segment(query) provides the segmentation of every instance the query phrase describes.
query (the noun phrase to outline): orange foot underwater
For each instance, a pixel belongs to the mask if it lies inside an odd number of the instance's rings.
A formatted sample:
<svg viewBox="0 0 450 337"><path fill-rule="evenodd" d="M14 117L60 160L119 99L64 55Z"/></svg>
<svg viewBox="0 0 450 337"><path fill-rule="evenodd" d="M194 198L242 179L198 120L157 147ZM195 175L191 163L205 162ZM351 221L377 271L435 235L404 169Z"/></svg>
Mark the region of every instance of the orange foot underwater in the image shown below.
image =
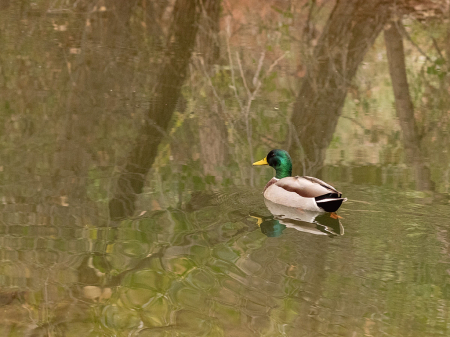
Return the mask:
<svg viewBox="0 0 450 337"><path fill-rule="evenodd" d="M331 218L336 219L342 219L342 217L338 215L334 212L331 212L330 215Z"/></svg>

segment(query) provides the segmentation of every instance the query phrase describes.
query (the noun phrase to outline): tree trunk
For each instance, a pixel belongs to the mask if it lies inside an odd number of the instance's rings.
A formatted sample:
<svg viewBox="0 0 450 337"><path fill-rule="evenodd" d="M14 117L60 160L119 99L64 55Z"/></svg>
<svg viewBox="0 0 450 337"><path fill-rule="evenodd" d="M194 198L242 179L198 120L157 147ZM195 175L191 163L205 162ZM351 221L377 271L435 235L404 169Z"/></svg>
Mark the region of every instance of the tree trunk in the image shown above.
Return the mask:
<svg viewBox="0 0 450 337"><path fill-rule="evenodd" d="M389 3L383 0L364 1L360 0L352 0L342 1L338 0L330 16L313 54L313 59L308 67L306 75L295 103L291 120L298 137L298 142L294 142L294 150L302 150L304 161L303 173L316 174L323 165L326 150L330 143L343 107L348 88L365 54L372 45L380 32L388 16ZM299 166L299 161L294 167ZM294 158L300 157L294 154Z"/></svg>
<svg viewBox="0 0 450 337"><path fill-rule="evenodd" d="M68 81L70 85L66 108L67 116L58 136L58 148L54 155L52 176L53 180L53 188L63 195L69 197L69 203L73 200L83 200L86 196L86 191L88 171L92 163L92 156L88 151L90 138L97 130L102 113L98 111L98 106L106 106L105 92L107 92L112 82L127 89L131 81L130 74L124 63L119 64L114 61L121 58L124 52L131 42L129 27L129 23L133 8L138 0L107 0L108 17L103 23L102 13L97 13L96 20L92 20L92 41L85 37L87 28L78 36L81 52L77 60L73 65L72 79ZM95 53L93 45L108 44L107 53ZM113 74L122 74L119 82L109 76ZM82 17L83 27L86 19ZM115 60L109 63L104 60Z"/></svg>
<svg viewBox="0 0 450 337"><path fill-rule="evenodd" d="M221 104L212 102L206 106L206 109L201 109L199 124L199 133L201 156L202 165L204 174L216 177L216 182L221 182L223 178L220 168L225 165L228 157L228 143L227 138L228 136L224 120L221 118L223 113Z"/></svg>
<svg viewBox="0 0 450 337"><path fill-rule="evenodd" d="M226 164L228 156L228 135L226 125L223 116L224 113L222 104L216 100L211 88L207 89L208 99L202 101L203 107L198 111L200 116L198 127L200 143L201 159L204 174L214 176L218 182L223 179L223 175L219 168ZM214 0L205 0L203 10L203 16L201 22L201 30L198 35L197 44L197 48L204 62L204 69L199 70L212 74L212 67L218 60L220 56L219 41L218 35L219 33L220 1Z"/></svg>
<svg viewBox="0 0 450 337"><path fill-rule="evenodd" d="M146 175L151 167L157 154L157 148L164 136L177 102L187 71L198 28L198 22L200 15L200 0L177 0L173 11L174 21L168 40L167 51L153 90L153 96L145 122L138 134L137 139L128 159L124 170L119 176L115 194L109 204L110 215L112 219L119 219L131 215L135 208L134 204L137 194L141 194Z"/></svg>
<svg viewBox="0 0 450 337"><path fill-rule="evenodd" d="M389 70L394 93L396 110L399 120L403 135L403 139L406 156L406 160L412 165L415 172L416 188L420 190L434 190L433 183L430 178L430 170L424 163L424 159L420 147L419 137L414 117L414 109L409 92L409 88L407 80L403 42L401 34L399 33L397 25L401 25L401 22L391 22L389 28L385 29L384 34L386 48L389 66Z"/></svg>

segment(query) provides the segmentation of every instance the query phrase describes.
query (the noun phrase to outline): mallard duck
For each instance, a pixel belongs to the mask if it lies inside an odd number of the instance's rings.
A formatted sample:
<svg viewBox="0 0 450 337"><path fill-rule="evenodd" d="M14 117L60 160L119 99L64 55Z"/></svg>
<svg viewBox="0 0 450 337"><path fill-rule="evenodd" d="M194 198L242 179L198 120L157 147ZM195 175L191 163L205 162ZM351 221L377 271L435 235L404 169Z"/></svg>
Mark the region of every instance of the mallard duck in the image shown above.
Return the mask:
<svg viewBox="0 0 450 337"><path fill-rule="evenodd" d="M278 149L274 149L263 159L254 163L253 166L268 165L275 169L276 175L266 185L263 193L265 198L277 204L298 208L308 211L323 212L333 212L337 211L343 202L348 199L342 197L342 193L338 191L332 186L317 178L306 176L298 176L292 177L292 163L290 155L286 151Z"/></svg>

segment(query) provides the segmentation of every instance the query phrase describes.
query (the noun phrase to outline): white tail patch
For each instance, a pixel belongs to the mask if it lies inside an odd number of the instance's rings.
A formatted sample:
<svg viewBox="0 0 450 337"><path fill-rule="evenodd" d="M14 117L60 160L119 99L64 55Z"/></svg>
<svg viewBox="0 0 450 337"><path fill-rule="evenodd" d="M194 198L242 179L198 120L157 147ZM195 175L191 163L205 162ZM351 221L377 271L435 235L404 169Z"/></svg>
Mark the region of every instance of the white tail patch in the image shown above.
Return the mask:
<svg viewBox="0 0 450 337"><path fill-rule="evenodd" d="M347 201L347 198L326 198L328 199L323 199L316 201L317 204L330 202L331 201L341 201L342 199L342 203L343 202Z"/></svg>

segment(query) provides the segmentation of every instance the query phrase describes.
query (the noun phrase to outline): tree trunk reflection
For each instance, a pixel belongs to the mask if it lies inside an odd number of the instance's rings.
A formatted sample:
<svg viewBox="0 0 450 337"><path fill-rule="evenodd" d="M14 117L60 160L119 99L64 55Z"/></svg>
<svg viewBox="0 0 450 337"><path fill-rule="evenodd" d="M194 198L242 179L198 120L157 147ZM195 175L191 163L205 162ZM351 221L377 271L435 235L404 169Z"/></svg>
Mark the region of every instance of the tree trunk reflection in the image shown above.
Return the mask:
<svg viewBox="0 0 450 337"><path fill-rule="evenodd" d="M208 88L207 97L203 102L204 107L198 111L200 116L198 125L200 150L201 154L200 158L202 162L204 176L205 175L215 176L216 181L220 181L224 178L217 169L224 166L227 160L228 154L228 136L224 116L223 105L216 101L211 88ZM205 72L209 76L213 71L212 67L218 60L220 56L219 42L218 39L219 29L220 1L209 0L204 2L204 8L201 25L201 30L198 35L197 46L202 59L199 60L200 65L198 66L200 73Z"/></svg>
<svg viewBox="0 0 450 337"><path fill-rule="evenodd" d="M433 183L430 178L430 170L425 164L424 158L421 150L418 132L414 117L414 109L409 92L409 88L407 80L403 42L401 34L399 33L397 25L401 25L401 22L391 22L389 28L385 29L384 34L390 73L395 99L396 112L399 120L403 135L403 139L407 160L413 167L415 174L416 188L420 190L434 190Z"/></svg>
<svg viewBox="0 0 450 337"><path fill-rule="evenodd" d="M380 0L366 2L355 0L337 2L314 51L312 60L295 103L291 120L297 134L297 140L294 144L296 150L302 150L305 158L303 173L316 174L323 164L325 152L331 141L344 103L348 88L364 56L380 32L387 18L388 6L385 2ZM298 163L293 167L299 167Z"/></svg>
<svg viewBox="0 0 450 337"><path fill-rule="evenodd" d="M134 210L134 203L137 194L141 193L147 173L152 165L157 153L158 146L165 135L179 96L182 85L186 76L188 66L198 27L199 13L199 1L177 0L174 9L174 23L167 39L168 45L161 69L154 88L152 100L144 124L138 134L137 139L128 159L124 170L119 177L115 194L109 205L111 219L116 219L131 215Z"/></svg>

